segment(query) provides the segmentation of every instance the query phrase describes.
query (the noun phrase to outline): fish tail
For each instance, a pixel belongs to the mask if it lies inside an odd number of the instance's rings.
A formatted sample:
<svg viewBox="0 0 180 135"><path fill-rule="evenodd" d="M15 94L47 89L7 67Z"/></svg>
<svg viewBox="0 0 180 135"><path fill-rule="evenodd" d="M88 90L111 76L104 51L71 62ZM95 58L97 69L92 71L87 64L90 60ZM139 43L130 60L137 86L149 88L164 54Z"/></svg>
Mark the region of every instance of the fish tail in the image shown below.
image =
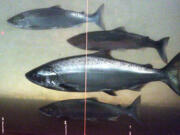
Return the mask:
<svg viewBox="0 0 180 135"><path fill-rule="evenodd" d="M166 66L162 69L165 73L167 78L166 79L164 82L167 83L170 88L172 88L172 89L176 94L180 95L180 82L179 84L180 78L180 53L179 53L166 65L168 66Z"/></svg>
<svg viewBox="0 0 180 135"><path fill-rule="evenodd" d="M104 30L105 30L105 26L103 22L103 17L102 19L104 8L104 4L102 4L92 16L95 18L95 22L98 26Z"/></svg>
<svg viewBox="0 0 180 135"><path fill-rule="evenodd" d="M138 96L132 104L127 108L128 114L128 116L132 117L137 123L141 124L142 122L139 120L137 112L138 112L138 109L137 109L141 101L141 96Z"/></svg>
<svg viewBox="0 0 180 135"><path fill-rule="evenodd" d="M165 47L168 43L169 39L169 37L164 37L166 38L163 38L158 41L157 42L156 47L155 47L157 50L162 60L166 63L168 62L167 56L165 51Z"/></svg>

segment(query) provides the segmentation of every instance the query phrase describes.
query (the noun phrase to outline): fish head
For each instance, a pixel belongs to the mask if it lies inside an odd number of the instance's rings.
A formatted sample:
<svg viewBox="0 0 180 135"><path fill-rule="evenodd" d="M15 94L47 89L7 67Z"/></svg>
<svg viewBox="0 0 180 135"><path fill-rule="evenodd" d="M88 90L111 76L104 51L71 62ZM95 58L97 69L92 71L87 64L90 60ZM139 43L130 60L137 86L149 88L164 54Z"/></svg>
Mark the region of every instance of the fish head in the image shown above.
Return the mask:
<svg viewBox="0 0 180 135"><path fill-rule="evenodd" d="M47 116L48 117L52 117L59 118L63 117L63 114L60 108L54 103L40 108L39 109L40 113L43 115Z"/></svg>
<svg viewBox="0 0 180 135"><path fill-rule="evenodd" d="M51 88L53 89L57 86L58 80L58 78L56 72L54 72L52 67L48 66L44 66L40 67L30 71L31 72L26 73L25 75L27 79L36 84L47 88Z"/></svg>
<svg viewBox="0 0 180 135"><path fill-rule="evenodd" d="M7 20L7 22L15 26L15 27L22 28L28 28L29 26L29 22L27 18L28 17L23 14L19 14L15 16L14 16Z"/></svg>
<svg viewBox="0 0 180 135"><path fill-rule="evenodd" d="M85 49L86 47L86 37L83 35L79 35L68 39L67 41L71 44L79 48Z"/></svg>

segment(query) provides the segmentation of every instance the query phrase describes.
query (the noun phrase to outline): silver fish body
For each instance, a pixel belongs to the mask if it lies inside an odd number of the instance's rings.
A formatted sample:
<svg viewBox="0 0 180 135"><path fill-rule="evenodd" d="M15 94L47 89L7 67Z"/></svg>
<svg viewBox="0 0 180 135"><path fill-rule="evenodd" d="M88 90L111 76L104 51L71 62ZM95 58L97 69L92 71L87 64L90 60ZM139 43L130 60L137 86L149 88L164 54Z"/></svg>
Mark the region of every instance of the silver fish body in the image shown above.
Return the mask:
<svg viewBox="0 0 180 135"><path fill-rule="evenodd" d="M27 29L31 29L38 30L43 29L62 28L66 28L78 25L87 21L86 20L87 15L83 12L77 12L63 9L58 6L53 6L53 7L37 9L33 10L26 11L8 19L8 22L19 28ZM104 5L101 5L97 12L91 15L88 15L88 21L90 22L94 22L102 28L105 29L102 20L101 13L104 7Z"/></svg>
<svg viewBox="0 0 180 135"><path fill-rule="evenodd" d="M126 107L126 108L119 105L114 105L101 102L99 102L94 98L88 98L86 101L86 108L87 106L86 112L86 116L87 120L92 121L104 120L109 121L114 121L118 120L120 116L124 116L125 115L129 116L134 119L138 122L140 121L138 118L137 113L138 115L138 109L140 102L140 97L138 97L130 106ZM83 120L84 118L84 99L71 99L69 100L59 101L45 106L40 108L40 113L44 115L49 117L62 118L67 118L73 120Z"/></svg>
<svg viewBox="0 0 180 135"><path fill-rule="evenodd" d="M155 41L146 36L141 35L128 32L122 27L118 27L118 28L112 30L106 31L100 31L88 32L88 44L87 49L90 50L100 50L98 51L107 50L126 49L136 49L149 47L157 49L158 52L164 62L167 62L167 58L164 48L168 43L169 37L167 37L163 38L158 41ZM77 35L70 38L67 41L71 44L77 47L82 49L86 49L86 33L82 33L82 34Z"/></svg>
<svg viewBox="0 0 180 135"><path fill-rule="evenodd" d="M49 63L43 65L25 74L27 78L34 83L44 87L56 90L74 92L84 92L85 88L85 71L87 74L87 92L92 92L103 91L111 95L115 95L114 91L119 90L126 89L137 90L147 83L153 81L161 81L165 82L172 87L175 92L179 94L179 83L175 85L171 78L175 75L170 72L168 68L168 72L164 69L154 69L148 66L128 62L114 59L107 55L103 53L92 54L87 56L87 64L86 59L84 55L65 58L53 61ZM174 58L178 61L179 55ZM174 67L173 70L177 70ZM172 78L176 80L176 77Z"/></svg>

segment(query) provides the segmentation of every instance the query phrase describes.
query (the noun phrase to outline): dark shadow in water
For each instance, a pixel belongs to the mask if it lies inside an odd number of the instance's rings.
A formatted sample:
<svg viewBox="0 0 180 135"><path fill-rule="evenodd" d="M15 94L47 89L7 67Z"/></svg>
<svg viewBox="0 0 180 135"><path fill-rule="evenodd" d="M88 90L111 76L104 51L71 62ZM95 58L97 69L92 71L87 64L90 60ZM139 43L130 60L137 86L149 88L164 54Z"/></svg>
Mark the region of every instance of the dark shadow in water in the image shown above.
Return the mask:
<svg viewBox="0 0 180 135"><path fill-rule="evenodd" d="M132 130L131 128L132 135L180 135L180 110L172 108L158 107L148 107L143 106L139 109L141 116L141 118L144 124L141 126L137 124L134 120L126 116L120 117L119 121L115 122L100 121L98 122L87 122L87 135L128 135L129 131L129 125L132 124ZM49 118L41 115L38 111L38 107L39 108L54 101L38 100L25 100L21 99L1 98L0 107L0 116L5 118L5 134L9 134L26 135L64 135L64 120L60 119ZM68 135L83 135L84 125L83 121L68 121Z"/></svg>

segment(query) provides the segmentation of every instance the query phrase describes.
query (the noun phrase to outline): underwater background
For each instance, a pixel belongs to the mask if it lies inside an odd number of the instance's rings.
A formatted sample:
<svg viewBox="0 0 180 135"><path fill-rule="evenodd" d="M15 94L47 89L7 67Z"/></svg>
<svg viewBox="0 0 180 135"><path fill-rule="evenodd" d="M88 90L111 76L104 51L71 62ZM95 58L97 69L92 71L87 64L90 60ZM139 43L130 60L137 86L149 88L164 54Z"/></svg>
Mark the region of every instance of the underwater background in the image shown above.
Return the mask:
<svg viewBox="0 0 180 135"><path fill-rule="evenodd" d="M30 134L47 135L51 134L55 135L64 134L64 121L46 117L40 115L38 109L43 106L53 102L68 99L84 98L84 93L64 92L47 89L34 84L26 79L25 73L36 67L55 59L82 54L85 54L85 50L81 50L70 45L66 40L71 37L86 31L86 23L79 26L65 29L33 30L18 29L8 24L6 20L11 17L21 12L33 9L40 8L50 7L55 5L59 5L63 8L75 11L86 11L86 0L31 0L27 1L21 0L0 0L0 88L0 117L4 119L4 128L5 134ZM131 104L138 95L141 95L141 104L138 108L138 112L139 116L143 122L142 126L136 124L133 119L127 117L123 117L117 122L87 122L87 135L127 135L129 132L129 125L132 125L132 134L137 135L162 135L167 135L180 134L180 97L176 94L165 84L161 82L153 82L147 84L138 92L127 90L123 90L116 92L119 96L110 96L102 92L97 92L87 93L87 97L96 97L100 101L113 104L120 104L124 106ZM127 31L148 36L155 40L158 40L169 35L170 39L166 51L169 62L180 50L180 1L178 0L140 0L89 0L89 13L94 13L99 6L104 3L104 12L103 17L106 28L108 30L121 26L125 27ZM111 51L112 56L118 59L126 60L134 63L145 64L151 63L156 68L161 68L166 65L160 58L155 49L149 48L133 50L122 51L122 50ZM84 133L83 121L68 121L68 135L80 135ZM93 23L88 23L88 31L92 31L101 30L98 26ZM87 51L91 53L95 51Z"/></svg>

